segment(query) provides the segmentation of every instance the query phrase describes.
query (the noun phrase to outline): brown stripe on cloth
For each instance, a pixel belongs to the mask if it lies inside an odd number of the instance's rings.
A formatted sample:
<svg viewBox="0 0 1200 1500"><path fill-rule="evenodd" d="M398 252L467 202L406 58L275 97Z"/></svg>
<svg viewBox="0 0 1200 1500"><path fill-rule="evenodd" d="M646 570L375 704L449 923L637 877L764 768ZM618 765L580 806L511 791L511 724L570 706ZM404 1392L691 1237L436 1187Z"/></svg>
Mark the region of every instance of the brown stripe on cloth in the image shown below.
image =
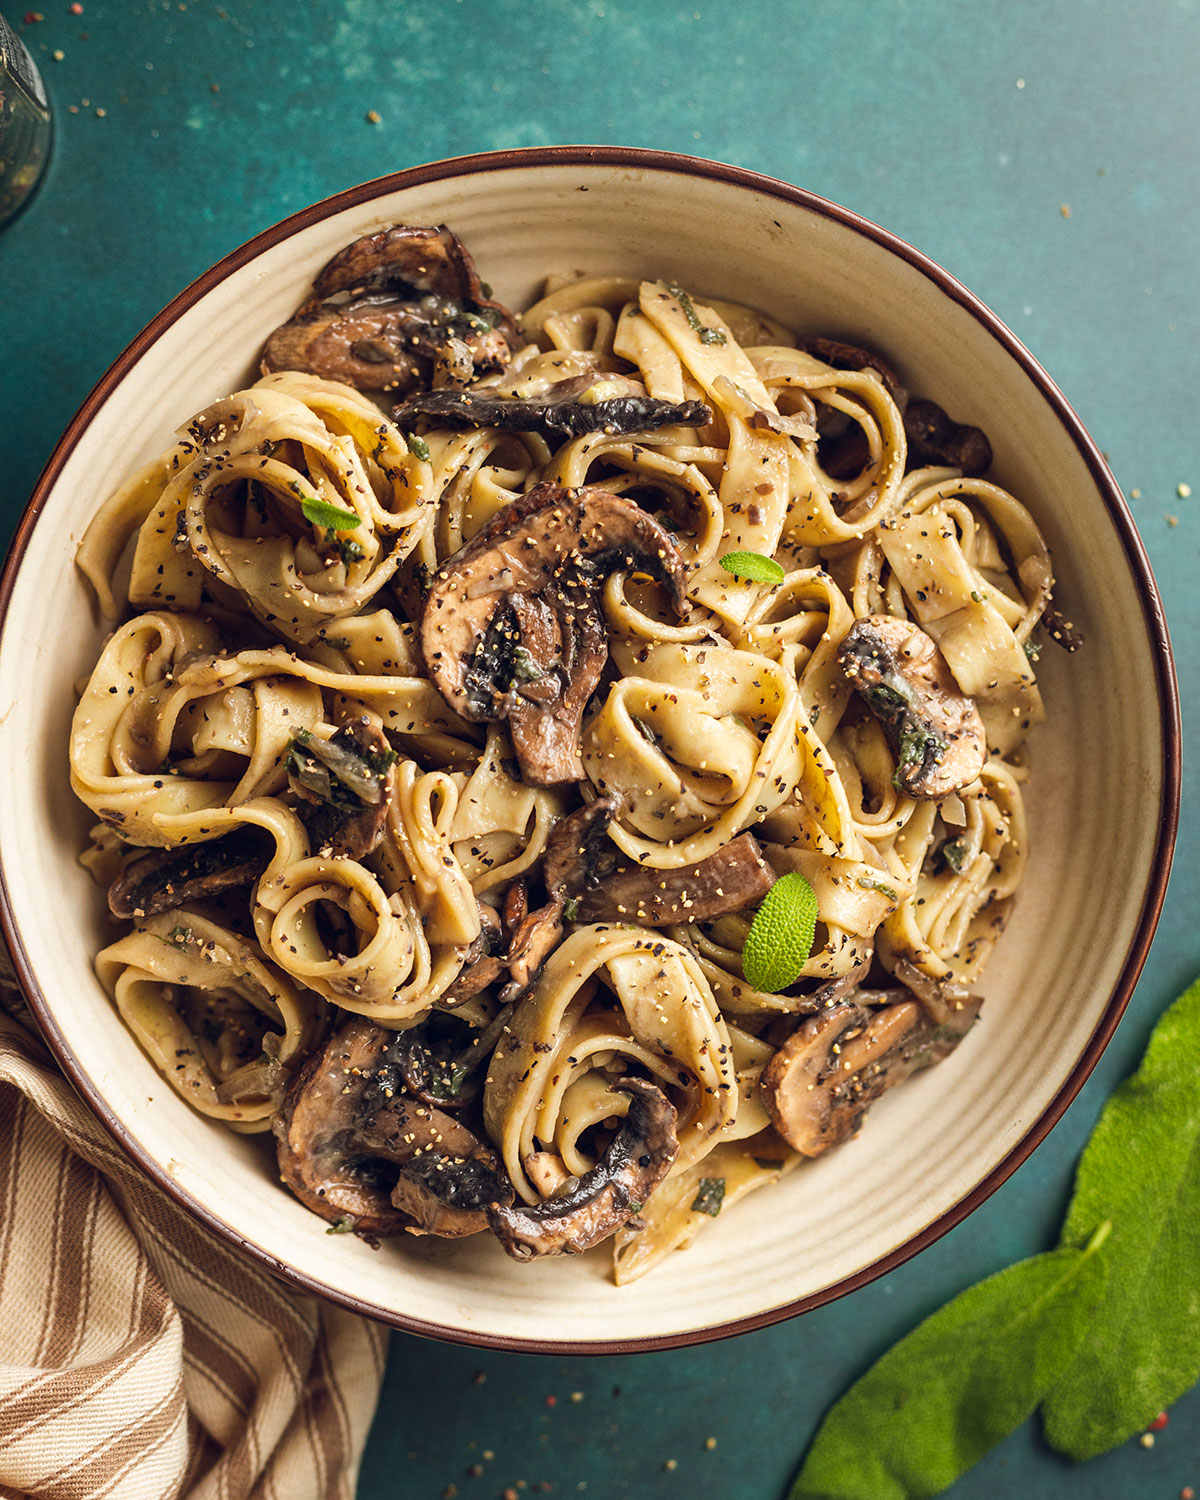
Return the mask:
<svg viewBox="0 0 1200 1500"><path fill-rule="evenodd" d="M224 1244L167 1199L117 1152L54 1066L26 1018L0 949L0 1500L338 1500L350 1500L383 1372L387 1333L374 1324L289 1290Z"/></svg>

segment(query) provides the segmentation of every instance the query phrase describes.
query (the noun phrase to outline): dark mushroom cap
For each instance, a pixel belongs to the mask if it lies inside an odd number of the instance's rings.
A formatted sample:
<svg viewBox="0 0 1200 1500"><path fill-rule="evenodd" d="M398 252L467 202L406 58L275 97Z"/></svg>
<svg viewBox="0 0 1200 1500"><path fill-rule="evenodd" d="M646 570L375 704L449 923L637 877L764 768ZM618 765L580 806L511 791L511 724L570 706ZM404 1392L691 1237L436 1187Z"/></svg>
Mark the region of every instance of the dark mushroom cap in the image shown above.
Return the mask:
<svg viewBox="0 0 1200 1500"><path fill-rule="evenodd" d="M699 863L671 870L655 870L637 864L618 870L601 885L581 896L577 917L584 922L632 922L646 926L707 921L761 901L776 878L763 859L757 839L745 832Z"/></svg>
<svg viewBox="0 0 1200 1500"><path fill-rule="evenodd" d="M608 1237L640 1212L650 1194L670 1170L678 1151L675 1110L660 1089L644 1080L629 1077L612 1084L612 1089L630 1095L629 1111L601 1162L566 1192L535 1207L494 1205L487 1210L488 1224L509 1255L521 1261L564 1253L579 1254Z"/></svg>
<svg viewBox="0 0 1200 1500"><path fill-rule="evenodd" d="M571 899L595 888L614 872L618 852L608 835L608 830L619 811L620 803L616 795L606 794L579 808L555 825L547 841L542 859L543 880L549 893Z"/></svg>
<svg viewBox="0 0 1200 1500"><path fill-rule="evenodd" d="M934 1024L914 999L901 999L874 1010L850 1000L839 1002L802 1021L763 1069L759 1084L759 1095L778 1133L792 1148L812 1158L856 1135L869 1103L917 1069L939 1061L953 1050L977 1017L980 1001L970 996L944 1025ZM892 998L893 992L871 992L871 998Z"/></svg>
<svg viewBox="0 0 1200 1500"><path fill-rule="evenodd" d="M270 335L262 356L262 370L303 370L370 390L406 390L428 383L436 366L452 372L452 379L463 381L505 368L517 339L513 314L485 293L469 253L448 228L399 226L354 240L326 265L296 317Z"/></svg>
<svg viewBox="0 0 1200 1500"><path fill-rule="evenodd" d="M887 615L856 618L840 644L838 658L843 672L883 726L897 759L896 788L917 799L939 799L969 784L981 774L988 755L983 722L973 701L960 691L940 650L929 636L912 622Z"/></svg>
<svg viewBox="0 0 1200 1500"><path fill-rule="evenodd" d="M466 1203L486 1181L485 1203L511 1198L511 1189L493 1153L466 1127L445 1112L405 1095L400 1070L388 1057L393 1035L366 1019L354 1018L341 1028L307 1063L292 1083L274 1125L282 1180L306 1206L330 1222L349 1219L357 1232L379 1236L394 1235L407 1228L454 1237L486 1228L482 1201L468 1210ZM436 1176L421 1159L437 1158ZM393 1201L401 1176L405 1182Z"/></svg>
<svg viewBox="0 0 1200 1500"><path fill-rule="evenodd" d="M298 812L313 843L337 855L359 860L375 848L383 833L394 792L394 765L397 758L382 730L365 716L347 722L328 740L301 730L289 745L288 758L289 782L299 801Z"/></svg>
<svg viewBox="0 0 1200 1500"><path fill-rule="evenodd" d="M596 373L578 376L553 384L539 396L503 396L489 390L441 390L414 394L396 407L392 418L403 427L425 416L438 422L572 437L596 431L630 435L652 431L670 425L701 426L712 420L709 408L702 401L671 402L649 396L643 386L627 377ZM587 399L595 390L602 393L595 399Z"/></svg>
<svg viewBox="0 0 1200 1500"><path fill-rule="evenodd" d="M119 918L135 918L155 914L203 899L256 880L267 867L274 851L274 841L264 829L243 826L220 838L138 855L127 863L108 890L109 909Z"/></svg>
<svg viewBox="0 0 1200 1500"><path fill-rule="evenodd" d="M635 567L655 575L664 584L677 611L684 611L685 564L673 538L657 521L629 500L594 485L572 490L545 481L505 508L435 573L420 620L420 645L430 677L452 709L471 721L507 719L525 781L546 785L581 779L580 728L583 712L607 659L607 639L599 607L599 592L606 574L620 567Z"/></svg>
<svg viewBox="0 0 1200 1500"><path fill-rule="evenodd" d="M900 383L890 365L880 356L859 346L843 341L817 337L799 341L799 347L835 368L860 371L872 370L880 377L886 389L903 411L907 401L907 392Z"/></svg>
<svg viewBox="0 0 1200 1500"><path fill-rule="evenodd" d="M966 476L980 476L986 472L992 461L992 449L986 434L979 428L954 422L942 408L933 401L922 399L910 401L904 413L904 423L907 440L910 468L925 465L944 465L959 469Z"/></svg>
<svg viewBox="0 0 1200 1500"><path fill-rule="evenodd" d="M516 335L516 321L510 311L486 292L469 251L447 226L396 226L355 240L335 255L315 278L312 295L297 316L309 315L323 302L341 293L359 295L383 292L428 295L444 299L459 299L471 308L492 310L496 325L511 337Z"/></svg>

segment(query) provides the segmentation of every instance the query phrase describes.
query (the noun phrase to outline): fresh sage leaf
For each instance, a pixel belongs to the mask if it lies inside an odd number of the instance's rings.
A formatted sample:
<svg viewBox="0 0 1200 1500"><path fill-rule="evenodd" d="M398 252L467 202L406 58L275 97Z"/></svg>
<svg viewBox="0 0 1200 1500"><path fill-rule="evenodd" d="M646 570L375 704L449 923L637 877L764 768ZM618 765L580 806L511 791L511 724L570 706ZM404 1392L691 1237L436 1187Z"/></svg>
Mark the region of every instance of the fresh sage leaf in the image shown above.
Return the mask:
<svg viewBox="0 0 1200 1500"><path fill-rule="evenodd" d="M702 1177L699 1182L697 1193L691 1205L691 1211L702 1213L714 1218L720 1214L726 1190L726 1182L724 1178Z"/></svg>
<svg viewBox="0 0 1200 1500"><path fill-rule="evenodd" d="M1043 1411L1045 1436L1056 1449L1079 1460L1111 1449L1140 1431L1200 1377L1200 1257L1196 1237L1200 1205L1200 979L1165 1012L1155 1028L1138 1071L1123 1083L1106 1105L1082 1155L1062 1235L1063 1245L1077 1245L1086 1237L1085 1215L1099 1212L1114 1225L1110 1244L1105 1248L1112 1290L1070 1369L1046 1399Z"/></svg>
<svg viewBox="0 0 1200 1500"><path fill-rule="evenodd" d="M788 1500L922 1500L940 1494L1029 1416L1074 1359L1104 1294L1106 1257L1097 1254L1109 1231L1102 1223L1084 1249L1064 1247L1021 1262L966 1290L889 1350L828 1412L804 1461Z"/></svg>
<svg viewBox="0 0 1200 1500"><path fill-rule="evenodd" d="M722 556L718 561L722 567L740 580L777 586L784 581L784 569L777 561L760 553L752 551L732 551Z"/></svg>
<svg viewBox="0 0 1200 1500"><path fill-rule="evenodd" d="M355 512L347 510L320 499L304 498L301 505L303 516L312 524L336 531L347 531L358 527L361 523L361 519Z"/></svg>
<svg viewBox="0 0 1200 1500"><path fill-rule="evenodd" d="M784 875L772 885L756 912L744 944L742 958L743 974L750 985L764 993L779 993L793 983L800 975L812 949L818 912L816 895L807 879L797 871Z"/></svg>

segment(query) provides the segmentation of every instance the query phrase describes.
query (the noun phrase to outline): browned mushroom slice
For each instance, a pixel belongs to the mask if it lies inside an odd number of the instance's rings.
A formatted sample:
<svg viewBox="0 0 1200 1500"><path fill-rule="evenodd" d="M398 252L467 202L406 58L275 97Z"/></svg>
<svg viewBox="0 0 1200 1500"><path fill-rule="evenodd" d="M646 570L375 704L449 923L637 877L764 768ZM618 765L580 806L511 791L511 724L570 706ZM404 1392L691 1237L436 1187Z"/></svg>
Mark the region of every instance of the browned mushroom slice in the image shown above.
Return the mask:
<svg viewBox="0 0 1200 1500"><path fill-rule="evenodd" d="M894 977L919 1000L933 1022L940 1025L953 1021L955 1015L976 1001L966 986L947 979L938 980L928 975L901 956L894 965Z"/></svg>
<svg viewBox="0 0 1200 1500"><path fill-rule="evenodd" d="M711 421L711 412L702 401L671 402L649 396L640 383L620 375L588 374L553 384L544 394L534 397L501 396L489 390L441 390L411 395L393 411L394 421L403 426L425 416L438 422L572 437L597 431L619 434L645 433L669 425L701 426Z"/></svg>
<svg viewBox="0 0 1200 1500"><path fill-rule="evenodd" d="M512 1195L511 1184L499 1169L477 1155L455 1155L431 1149L416 1156L401 1168L391 1195L392 1205L411 1219L408 1230L445 1238L456 1238L480 1232L489 1205L496 1201L498 1194Z"/></svg>
<svg viewBox="0 0 1200 1500"><path fill-rule="evenodd" d="M975 996L941 1026L927 1017L916 1000L904 1000L873 1011L850 1001L838 1003L803 1021L762 1070L758 1092L779 1135L795 1150L813 1158L856 1134L869 1103L917 1069L941 1060L952 1051L976 1019L981 1001Z"/></svg>
<svg viewBox="0 0 1200 1500"><path fill-rule="evenodd" d="M358 859L373 850L382 835L394 786L394 763L398 758L380 729L364 717L344 725L328 740L301 729L288 745L287 764L290 786L299 799L298 811L315 846L329 848L333 854Z"/></svg>
<svg viewBox="0 0 1200 1500"><path fill-rule="evenodd" d="M510 944L508 960L512 981L500 993L500 1000L507 1002L528 987L561 939L563 932L564 903L562 897L555 897L550 902L528 914L516 930Z"/></svg>
<svg viewBox="0 0 1200 1500"><path fill-rule="evenodd" d="M904 423L908 446L909 467L928 465L944 465L960 469L965 476L979 476L985 473L992 461L992 449L986 434L979 428L955 423L940 406L930 400L913 400L904 411Z"/></svg>
<svg viewBox="0 0 1200 1500"><path fill-rule="evenodd" d="M400 290L462 303L472 308L492 310L496 326L515 336L516 322L510 311L492 297L480 279L472 257L458 237L445 226L396 226L355 240L332 258L314 280L312 296L300 313L311 310L312 306L344 292L354 295Z"/></svg>
<svg viewBox="0 0 1200 1500"><path fill-rule="evenodd" d="M667 1174L677 1155L676 1112L661 1090L644 1080L624 1077L611 1087L630 1096L629 1111L600 1163L563 1194L534 1207L494 1205L487 1210L488 1225L511 1257L524 1260L565 1253L578 1254L602 1241L640 1212L655 1187Z"/></svg>
<svg viewBox="0 0 1200 1500"><path fill-rule="evenodd" d="M617 567L635 567L659 577L678 613L684 610L685 564L672 535L633 502L593 485L573 491L545 481L505 508L435 573L422 613L419 639L429 675L448 704L465 718L476 721L509 719L523 778L532 784L551 785L583 778L579 728L586 701L597 684L608 652L598 601L603 579Z"/></svg>
<svg viewBox="0 0 1200 1500"><path fill-rule="evenodd" d="M314 282L313 292L294 318L270 336L262 356L263 370L299 369L373 390L408 390L427 383L439 365L463 383L480 374L503 370L517 341L515 321L508 310L485 293L469 253L448 228L399 226L354 241L330 261Z"/></svg>
<svg viewBox="0 0 1200 1500"><path fill-rule="evenodd" d="M847 972L822 982L802 997L790 1014L810 1014L828 1009L859 988L872 966L873 956L869 954Z"/></svg>
<svg viewBox="0 0 1200 1500"><path fill-rule="evenodd" d="M611 876L616 866L617 850L608 835L608 829L619 810L619 799L608 793L577 809L556 825L548 838L542 860L543 880L549 893L569 899L577 898Z"/></svg>
<svg viewBox="0 0 1200 1500"><path fill-rule="evenodd" d="M162 912L252 882L266 869L274 850L274 841L263 829L244 827L217 839L166 850L157 850L132 858L109 888L108 899L111 912L119 918L136 918Z"/></svg>
<svg viewBox="0 0 1200 1500"><path fill-rule="evenodd" d="M859 371L872 370L879 376L888 392L903 410L907 401L907 393L898 380L890 365L875 353L848 342L823 338L813 338L799 341L799 347L835 368Z"/></svg>
<svg viewBox="0 0 1200 1500"><path fill-rule="evenodd" d="M775 879L762 857L760 847L752 834L744 833L698 864L674 870L651 870L639 865L618 871L599 887L584 894L579 900L577 915L582 922L633 922L646 926L707 921L762 900Z"/></svg>
<svg viewBox="0 0 1200 1500"><path fill-rule="evenodd" d="M977 779L987 759L987 750L984 726L974 702L960 691L935 641L912 622L889 616L867 616L855 620L839 647L838 659L842 669L884 728L897 759L895 787L917 799L939 799Z"/></svg>
<svg viewBox="0 0 1200 1500"><path fill-rule="evenodd" d="M487 1227L483 1210L487 1203L511 1200L511 1189L494 1155L463 1125L441 1110L406 1096L398 1066L388 1058L394 1034L357 1017L342 1027L305 1065L289 1089L274 1125L282 1180L305 1205L324 1218L366 1234L386 1236L414 1227L429 1233L457 1236ZM406 1178L395 1204L392 1198L403 1168L429 1154L451 1163L477 1162L479 1169L462 1167L441 1178L446 1195L439 1199L422 1168ZM463 1190L450 1192L451 1180L461 1182ZM444 1204L446 1215L435 1213L436 1201Z"/></svg>
<svg viewBox="0 0 1200 1500"><path fill-rule="evenodd" d="M482 1082L481 1071L501 1037L511 1015L511 1006L503 1005L486 1027L475 1027L450 1014L435 1010L426 1020L394 1035L389 1048L389 1058L399 1068L405 1089L417 1100L446 1109L460 1109L477 1096Z"/></svg>
<svg viewBox="0 0 1200 1500"><path fill-rule="evenodd" d="M504 943L499 917L494 909L482 903L477 903L481 922L480 933L467 948L459 974L439 998L438 1004L441 1009L452 1009L479 994L498 978L505 968Z"/></svg>
<svg viewBox="0 0 1200 1500"><path fill-rule="evenodd" d="M513 689L514 702L507 717L514 750L522 769L533 768L538 774L527 778L551 785L582 778L580 747L582 717L588 701L599 683L608 654L605 625L597 607L579 607L574 601L560 603L558 619L561 653L553 658L537 658L531 649L525 657L526 624L533 612L530 596L516 595L509 601L522 644L516 648L517 666ZM543 600L535 601L549 612Z"/></svg>

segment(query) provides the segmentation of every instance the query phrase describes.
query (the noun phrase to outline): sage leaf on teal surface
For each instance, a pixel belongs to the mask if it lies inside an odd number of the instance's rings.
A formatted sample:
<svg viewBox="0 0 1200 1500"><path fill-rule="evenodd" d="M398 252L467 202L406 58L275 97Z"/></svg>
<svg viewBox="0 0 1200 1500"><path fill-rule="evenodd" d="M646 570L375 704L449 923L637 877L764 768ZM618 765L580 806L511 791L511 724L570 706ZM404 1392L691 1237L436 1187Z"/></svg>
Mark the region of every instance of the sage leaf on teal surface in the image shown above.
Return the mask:
<svg viewBox="0 0 1200 1500"><path fill-rule="evenodd" d="M789 1498L795 1500L920 1500L939 1494L1028 1417L1073 1360L1104 1293L1105 1256L1098 1254L1108 1229L1101 1224L1084 1249L1065 1247L1025 1260L966 1290L889 1350L829 1411L810 1449Z"/></svg>
<svg viewBox="0 0 1200 1500"><path fill-rule="evenodd" d="M1155 1028L1139 1070L1121 1086L1106 1105L1081 1158L1061 1243L1078 1246L1100 1216L1113 1222L1111 1240L1105 1249L1111 1292L1072 1365L1045 1400L1043 1411L1046 1438L1055 1448L1079 1460L1108 1450L1141 1430L1200 1377L1200 984L1198 980L1167 1010Z"/></svg>

